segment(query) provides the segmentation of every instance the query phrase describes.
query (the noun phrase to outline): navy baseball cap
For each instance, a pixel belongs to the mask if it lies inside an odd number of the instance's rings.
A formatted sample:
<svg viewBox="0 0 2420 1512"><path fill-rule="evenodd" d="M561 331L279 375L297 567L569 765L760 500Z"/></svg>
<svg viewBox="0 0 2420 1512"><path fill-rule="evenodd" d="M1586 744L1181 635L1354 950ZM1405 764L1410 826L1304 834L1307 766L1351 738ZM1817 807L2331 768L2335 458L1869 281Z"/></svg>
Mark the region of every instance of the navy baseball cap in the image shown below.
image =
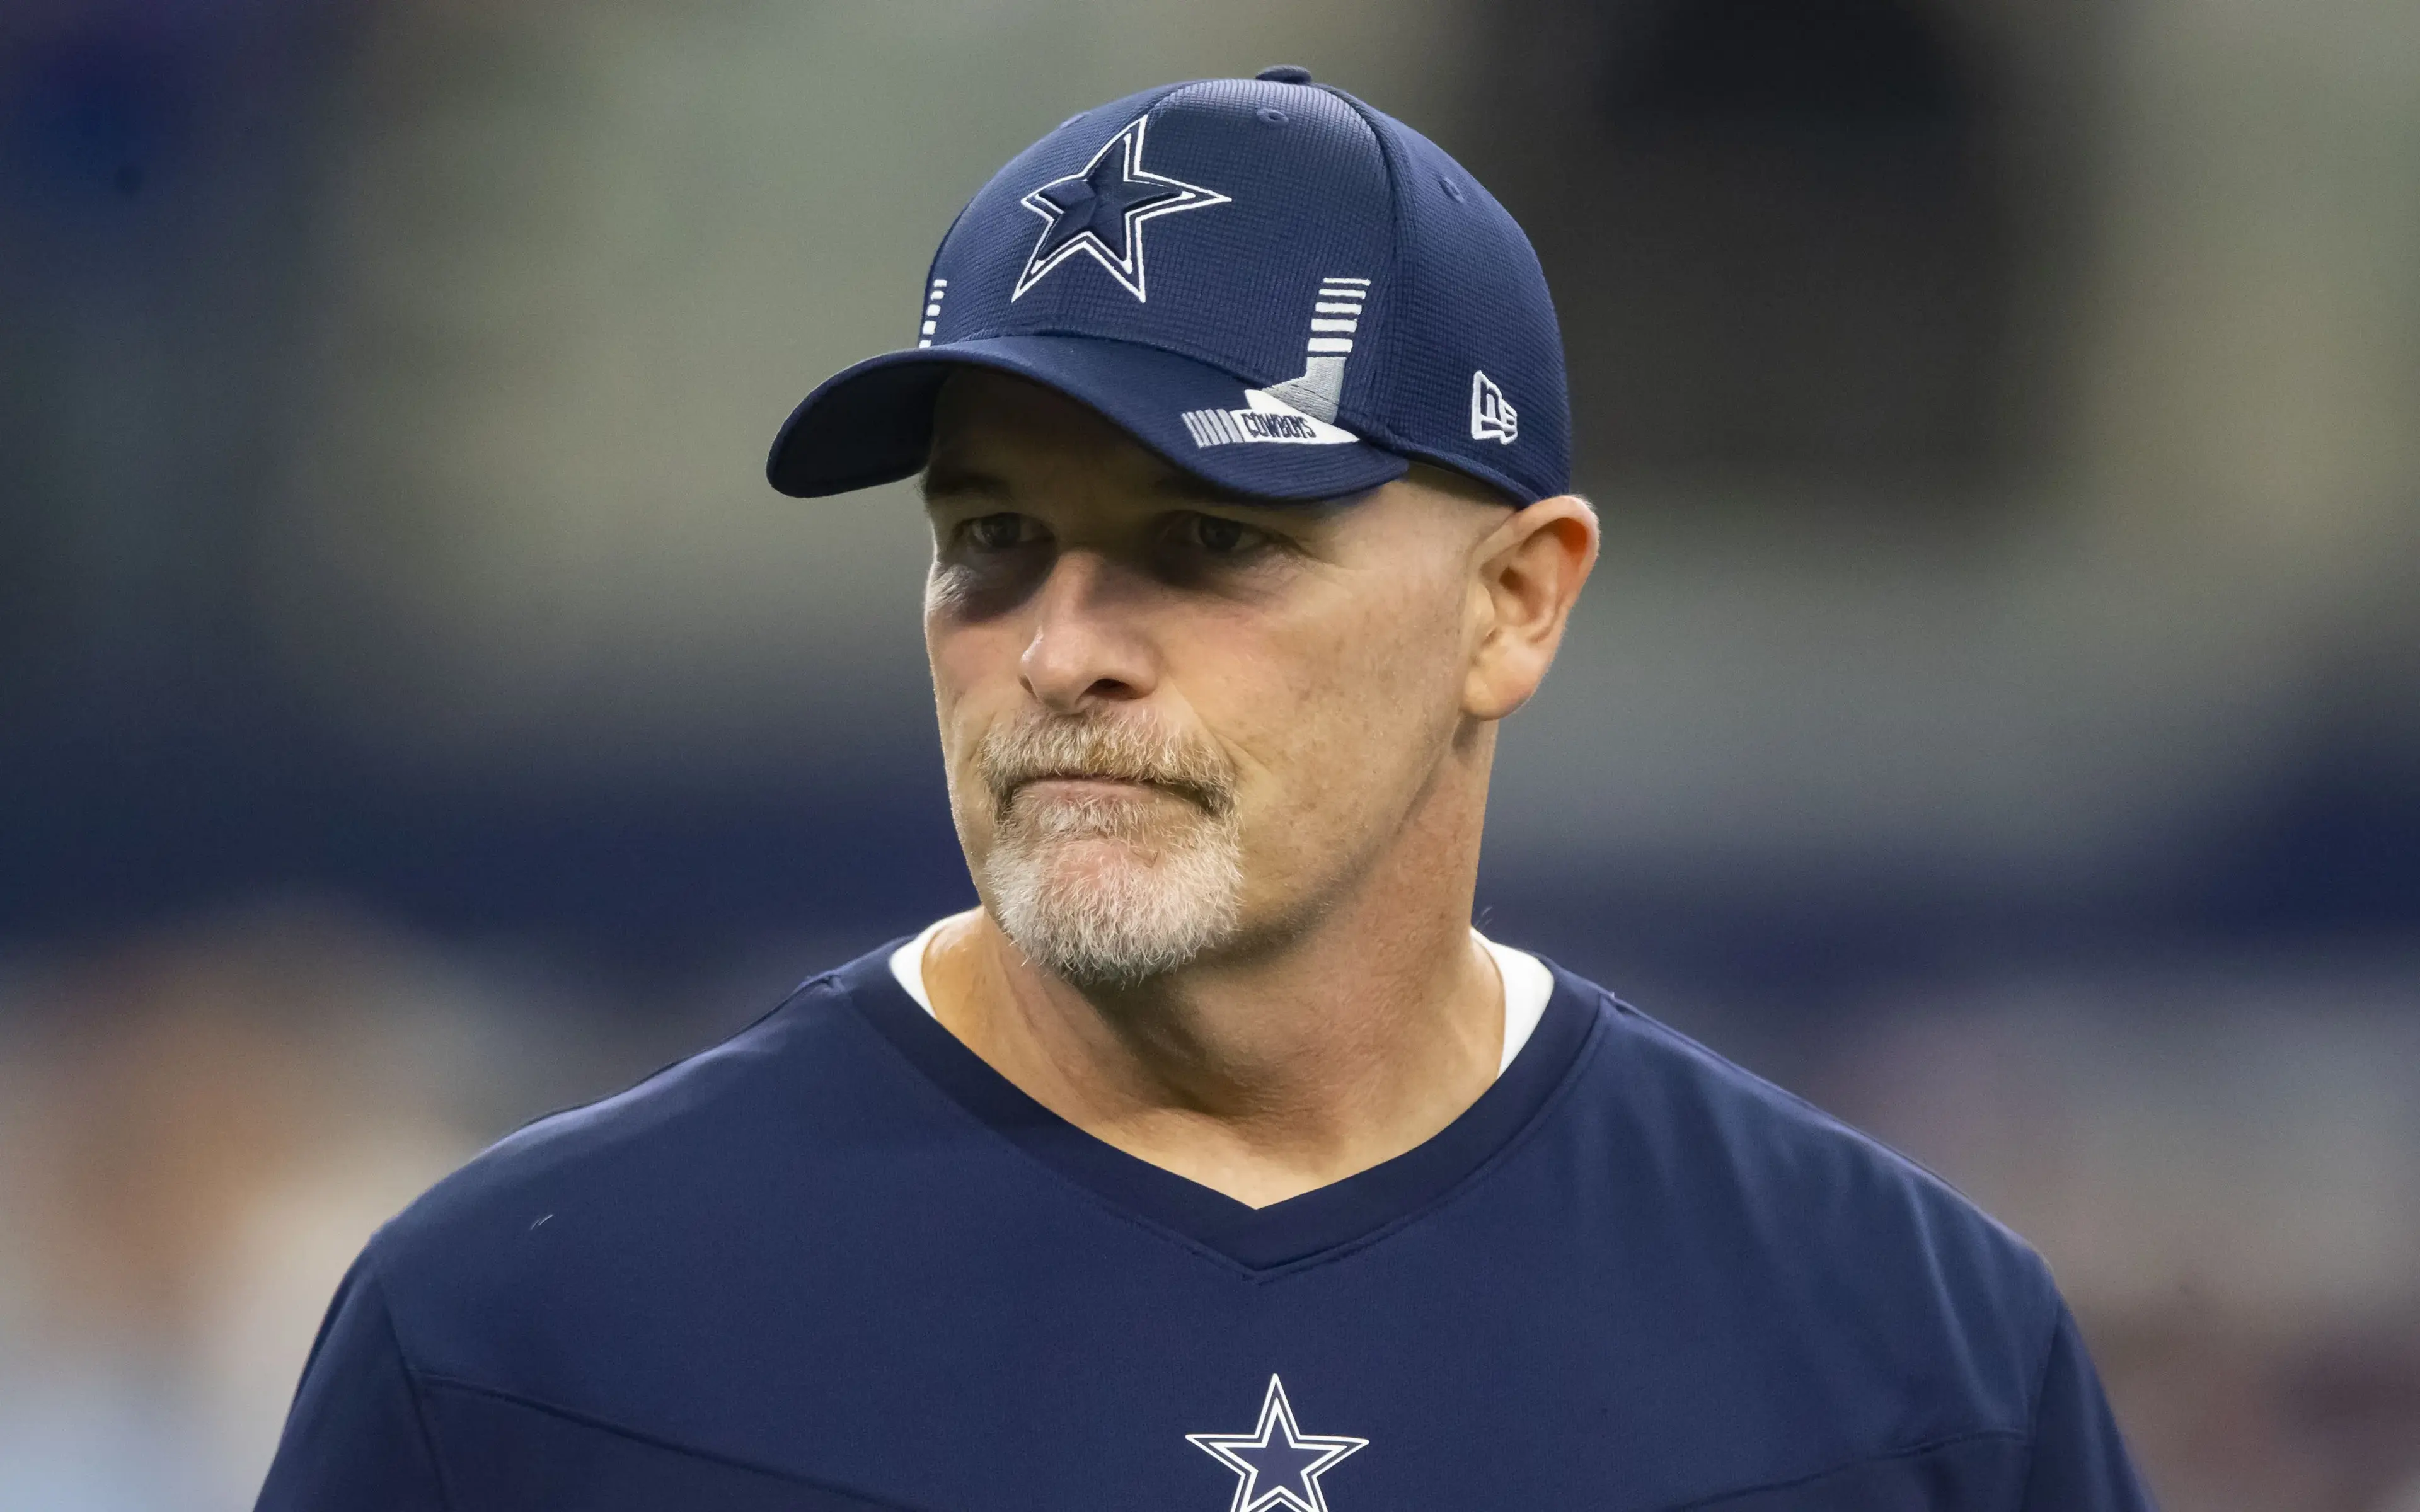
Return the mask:
<svg viewBox="0 0 2420 1512"><path fill-rule="evenodd" d="M1041 383L1095 409L1178 469L1242 495L1275 501L1315 501L1357 493L1398 477L1418 458L1481 478L1523 503L1568 491L1570 428L1562 351L1550 297L1533 250L1510 214L1445 152L1412 130L1293 67L1248 80L1201 80L1145 91L1076 116L1015 159L972 198L946 234L928 271L916 346L859 362L814 390L784 424L768 460L770 484L790 496L824 496L911 476L927 463L936 394L954 366L987 367Z"/></svg>

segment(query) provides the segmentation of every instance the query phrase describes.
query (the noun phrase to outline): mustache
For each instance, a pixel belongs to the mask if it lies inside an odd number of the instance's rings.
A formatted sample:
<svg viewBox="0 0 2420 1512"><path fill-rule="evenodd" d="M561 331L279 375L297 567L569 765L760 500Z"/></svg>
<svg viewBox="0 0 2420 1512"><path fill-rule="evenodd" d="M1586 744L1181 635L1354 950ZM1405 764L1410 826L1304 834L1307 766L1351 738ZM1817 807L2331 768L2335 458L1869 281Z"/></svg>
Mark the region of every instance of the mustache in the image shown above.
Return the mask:
<svg viewBox="0 0 2420 1512"><path fill-rule="evenodd" d="M1235 777L1225 756L1204 739L1131 720L1093 716L1045 716L994 728L984 736L976 754L977 767L1003 819L1017 792L1032 781L1056 779L1118 780L1156 786L1187 799L1216 817L1224 818L1234 810Z"/></svg>

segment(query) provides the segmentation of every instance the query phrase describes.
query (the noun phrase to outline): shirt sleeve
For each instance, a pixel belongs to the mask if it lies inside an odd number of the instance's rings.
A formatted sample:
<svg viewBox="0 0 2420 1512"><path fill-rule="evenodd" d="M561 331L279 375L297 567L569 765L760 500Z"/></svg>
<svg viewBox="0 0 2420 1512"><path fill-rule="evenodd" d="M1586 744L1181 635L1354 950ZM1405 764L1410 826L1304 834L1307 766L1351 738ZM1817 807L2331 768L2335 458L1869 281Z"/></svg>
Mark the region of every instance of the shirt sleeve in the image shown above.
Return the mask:
<svg viewBox="0 0 2420 1512"><path fill-rule="evenodd" d="M2097 1376L2071 1314L2061 1305L2037 1402L2030 1466L2022 1512L2152 1512L2153 1504L2133 1469Z"/></svg>
<svg viewBox="0 0 2420 1512"><path fill-rule="evenodd" d="M339 1287L311 1353L255 1512L448 1512L435 1455L386 1303L368 1255L362 1257Z"/></svg>

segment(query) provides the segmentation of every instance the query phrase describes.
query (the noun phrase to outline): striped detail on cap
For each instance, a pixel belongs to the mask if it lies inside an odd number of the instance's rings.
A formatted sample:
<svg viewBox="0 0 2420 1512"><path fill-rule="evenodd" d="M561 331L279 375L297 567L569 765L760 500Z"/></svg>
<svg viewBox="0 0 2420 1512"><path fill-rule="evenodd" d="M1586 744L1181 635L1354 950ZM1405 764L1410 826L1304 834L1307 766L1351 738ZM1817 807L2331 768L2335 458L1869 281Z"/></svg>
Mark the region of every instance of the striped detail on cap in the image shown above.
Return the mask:
<svg viewBox="0 0 2420 1512"><path fill-rule="evenodd" d="M1353 348L1353 341L1371 283L1368 278L1324 277L1314 307L1306 351L1311 354L1349 354Z"/></svg>
<svg viewBox="0 0 2420 1512"><path fill-rule="evenodd" d="M1206 447L1242 443L1245 440L1230 412L1220 408L1184 412L1182 418L1197 447Z"/></svg>
<svg viewBox="0 0 2420 1512"><path fill-rule="evenodd" d="M947 278L934 278L931 283L923 308L919 340L917 344L920 348L932 346L948 282Z"/></svg>

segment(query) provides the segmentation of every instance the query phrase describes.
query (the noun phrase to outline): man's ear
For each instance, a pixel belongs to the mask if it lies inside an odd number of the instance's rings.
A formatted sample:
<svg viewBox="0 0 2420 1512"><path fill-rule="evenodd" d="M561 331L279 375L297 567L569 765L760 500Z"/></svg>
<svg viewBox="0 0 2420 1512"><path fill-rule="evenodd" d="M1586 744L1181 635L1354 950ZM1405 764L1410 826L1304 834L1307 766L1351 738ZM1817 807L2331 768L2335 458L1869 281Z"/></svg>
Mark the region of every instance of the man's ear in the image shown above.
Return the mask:
<svg viewBox="0 0 2420 1512"><path fill-rule="evenodd" d="M1595 510L1576 494L1542 500L1512 513L1479 545L1473 599L1476 639L1464 693L1465 713L1481 719L1498 719L1514 711L1538 689L1558 649L1571 611L1597 559L1601 534Z"/></svg>

